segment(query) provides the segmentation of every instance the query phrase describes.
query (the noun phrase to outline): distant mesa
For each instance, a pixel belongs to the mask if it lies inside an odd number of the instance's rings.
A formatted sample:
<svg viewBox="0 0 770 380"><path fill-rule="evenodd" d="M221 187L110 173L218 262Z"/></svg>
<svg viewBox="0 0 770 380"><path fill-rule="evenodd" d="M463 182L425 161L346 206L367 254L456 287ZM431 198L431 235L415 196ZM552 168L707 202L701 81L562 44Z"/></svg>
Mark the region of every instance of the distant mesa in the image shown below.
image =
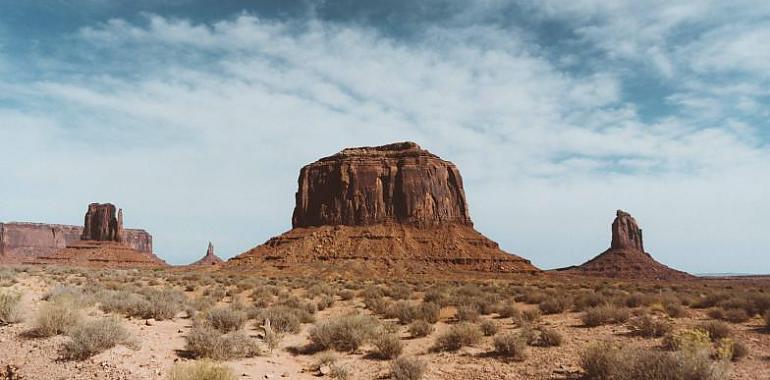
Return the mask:
<svg viewBox="0 0 770 380"><path fill-rule="evenodd" d="M189 265L192 266L217 266L225 262L215 254L213 244L209 241L207 251L203 258Z"/></svg>
<svg viewBox="0 0 770 380"><path fill-rule="evenodd" d="M558 271L569 273L615 278L672 280L694 278L694 276L684 272L673 269L653 259L651 255L644 250L642 229L638 225L635 219L628 213L618 209L612 225L612 236L610 248L582 265L559 269Z"/></svg>
<svg viewBox="0 0 770 380"><path fill-rule="evenodd" d="M123 227L123 210L117 210L113 204L108 203L104 204L92 203L88 207L84 220L84 224L78 240L65 241L65 247L48 254L39 255L26 263L37 264L52 264L76 266L113 267L155 267L168 266L165 262L153 254L151 250L151 237L150 241L150 250L137 248L146 248L140 244L136 244L136 239L126 232Z"/></svg>
<svg viewBox="0 0 770 380"><path fill-rule="evenodd" d="M318 270L336 272L387 274L396 272L441 273L445 271L496 272L540 272L528 260L502 251L497 244L475 230L469 214L461 176L455 165L436 156L412 142L402 142L382 146L350 148L305 166L300 170L291 230L228 261L225 269L290 271Z"/></svg>

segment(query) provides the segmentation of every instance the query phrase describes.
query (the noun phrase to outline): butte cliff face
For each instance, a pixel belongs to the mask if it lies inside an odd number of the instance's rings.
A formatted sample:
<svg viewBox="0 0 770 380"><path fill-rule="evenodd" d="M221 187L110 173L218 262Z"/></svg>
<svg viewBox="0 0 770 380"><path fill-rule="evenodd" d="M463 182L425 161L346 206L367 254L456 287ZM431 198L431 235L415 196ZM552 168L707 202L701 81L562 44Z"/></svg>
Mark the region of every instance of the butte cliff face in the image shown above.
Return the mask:
<svg viewBox="0 0 770 380"><path fill-rule="evenodd" d="M636 221L631 215L621 210L617 210L615 219L612 224L612 236L610 248L589 261L579 266L561 269L561 271L578 274L617 278L672 280L693 278L694 277L684 272L673 269L654 260L650 254L644 251L643 234Z"/></svg>
<svg viewBox="0 0 770 380"><path fill-rule="evenodd" d="M125 236L123 226L123 216L122 209L118 209L116 217L116 207L112 204L108 203L104 204L94 203L90 203L84 219L84 228L80 240L105 241L124 242Z"/></svg>
<svg viewBox="0 0 770 380"><path fill-rule="evenodd" d="M469 214L461 176L455 165L438 157L409 141L376 147L349 148L303 167L300 172L292 221L293 229L227 262L224 267L231 269L259 270L270 268L284 272L305 270L324 271L330 274L385 274L399 272L426 273L443 273L447 271L492 272L539 272L529 261L501 250L498 245L475 230Z"/></svg>

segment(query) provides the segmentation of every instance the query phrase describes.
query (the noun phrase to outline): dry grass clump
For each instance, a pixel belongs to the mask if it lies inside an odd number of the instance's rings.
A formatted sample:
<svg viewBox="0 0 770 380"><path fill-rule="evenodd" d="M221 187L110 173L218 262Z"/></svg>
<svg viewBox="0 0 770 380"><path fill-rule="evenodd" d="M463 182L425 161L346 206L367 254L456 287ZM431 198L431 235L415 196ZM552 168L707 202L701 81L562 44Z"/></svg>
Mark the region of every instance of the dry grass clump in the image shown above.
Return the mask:
<svg viewBox="0 0 770 380"><path fill-rule="evenodd" d="M561 334L554 329L545 326L541 326L534 329L527 331L523 334L527 338L526 341L529 346L548 347L560 346L563 342L563 338Z"/></svg>
<svg viewBox="0 0 770 380"><path fill-rule="evenodd" d="M693 352L670 352L652 351L641 349L618 347L608 343L599 343L582 352L580 361L585 373L584 378L588 380L635 380L639 379L654 380L718 380L726 378L726 367L723 362L713 362L705 351Z"/></svg>
<svg viewBox="0 0 770 380"><path fill-rule="evenodd" d="M726 323L719 321L708 321L699 325L699 329L707 332L712 341L716 341L720 339L727 338L731 336L732 332L730 328Z"/></svg>
<svg viewBox="0 0 770 380"><path fill-rule="evenodd" d="M403 344L397 334L391 333L384 331L380 331L371 338L371 342L375 349L374 355L381 359L393 359L398 357L403 352Z"/></svg>
<svg viewBox="0 0 770 380"><path fill-rule="evenodd" d="M674 318L680 318L684 317L688 315L687 309L679 303L671 302L665 302L663 305L663 309L668 316Z"/></svg>
<svg viewBox="0 0 770 380"><path fill-rule="evenodd" d="M31 334L40 337L48 337L69 332L73 328L81 322L81 315L76 304L65 297L57 297L41 306L37 314Z"/></svg>
<svg viewBox="0 0 770 380"><path fill-rule="evenodd" d="M207 358L215 360L228 360L247 357L253 357L261 353L259 348L254 340L241 331L237 331L226 334L224 334L209 326L203 325L194 327L186 338L186 350L191 353L194 357L203 358Z"/></svg>
<svg viewBox="0 0 770 380"><path fill-rule="evenodd" d="M479 320L480 316L480 312L478 306L471 304L467 304L465 305L461 305L457 307L456 317L458 321L463 322L475 322Z"/></svg>
<svg viewBox="0 0 770 380"><path fill-rule="evenodd" d="M214 362L210 360L202 360L185 363L178 363L172 368L167 378L169 380L235 380L238 378L229 367Z"/></svg>
<svg viewBox="0 0 770 380"><path fill-rule="evenodd" d="M572 303L570 299L566 297L554 297L540 302L538 306L542 313L546 315L557 314L563 313L571 307Z"/></svg>
<svg viewBox="0 0 770 380"><path fill-rule="evenodd" d="M266 320L269 320L273 330L280 334L294 334L299 333L302 321L301 321L300 316L304 316L305 312L298 309L294 309L286 306L273 306L261 311L256 318L258 322L264 324Z"/></svg>
<svg viewBox="0 0 770 380"><path fill-rule="evenodd" d="M627 321L630 315L630 313L628 309L624 307L620 307L612 305L604 305L587 309L586 309L581 317L583 324L588 327L594 327L602 325L611 324L623 323Z"/></svg>
<svg viewBox="0 0 770 380"><path fill-rule="evenodd" d="M182 309L183 302L186 298L182 293L175 290L167 289L161 290L153 289L149 289L140 294L124 290L110 290L102 292L97 296L101 308L104 312L121 314L126 316L147 319L152 318L156 320L162 320L173 319Z"/></svg>
<svg viewBox="0 0 770 380"><path fill-rule="evenodd" d="M498 306L497 313L500 318L519 318L520 312L516 306L511 303L507 302L502 304Z"/></svg>
<svg viewBox="0 0 770 380"><path fill-rule="evenodd" d="M68 359L75 360L83 360L101 352L121 344L131 347L136 347L136 342L132 340L130 334L116 318L109 317L95 320L91 320L77 325L69 331L70 340L65 343L63 347L63 356Z"/></svg>
<svg viewBox="0 0 770 380"><path fill-rule="evenodd" d="M657 337L661 337L671 332L672 328L671 324L664 320L654 318L647 314L640 315L642 316L632 318L629 322L628 327L632 334L635 335L650 338Z"/></svg>
<svg viewBox="0 0 770 380"><path fill-rule="evenodd" d="M366 315L352 314L333 319L317 322L309 332L309 337L313 346L319 349L332 349L338 351L350 352L355 350L372 337L378 326L378 321L374 318Z"/></svg>
<svg viewBox="0 0 770 380"><path fill-rule="evenodd" d="M238 330L242 328L246 320L246 313L231 306L221 306L223 307L218 307L208 310L205 314L205 321L214 328L224 333Z"/></svg>
<svg viewBox="0 0 770 380"><path fill-rule="evenodd" d="M424 375L426 369L426 365L421 359L410 357L400 357L390 362L391 377L396 380L420 380Z"/></svg>
<svg viewBox="0 0 770 380"><path fill-rule="evenodd" d="M0 269L0 287L9 287L17 283L17 281L15 277L17 273L13 270L9 269Z"/></svg>
<svg viewBox="0 0 770 380"><path fill-rule="evenodd" d="M422 320L417 320L411 323L410 323L408 327L408 331L412 337L424 337L429 335L435 330L432 324L426 321Z"/></svg>
<svg viewBox="0 0 770 380"><path fill-rule="evenodd" d="M334 304L335 300L333 296L328 295L324 295L320 297L320 299L316 302L316 306L317 310L324 310L330 307Z"/></svg>
<svg viewBox="0 0 770 380"><path fill-rule="evenodd" d="M498 324L491 320L484 320L479 325L481 330L485 337L486 336L492 336L498 333L499 329L499 325Z"/></svg>
<svg viewBox="0 0 770 380"><path fill-rule="evenodd" d="M483 334L477 325L466 323L462 323L453 326L445 333L437 337L432 350L439 351L455 351L465 346L475 345L481 341Z"/></svg>
<svg viewBox="0 0 770 380"><path fill-rule="evenodd" d="M6 291L0 291L0 325L15 323L19 322L21 318L20 315L20 311L19 307L22 293Z"/></svg>
<svg viewBox="0 0 770 380"><path fill-rule="evenodd" d="M341 299L341 300L346 301L352 300L355 296L355 292L351 290L347 289L340 291L338 294Z"/></svg>
<svg viewBox="0 0 770 380"><path fill-rule="evenodd" d="M526 359L526 351L527 345L526 340L522 335L513 333L507 333L505 334L499 335L494 338L494 352L498 355L517 361L522 361Z"/></svg>

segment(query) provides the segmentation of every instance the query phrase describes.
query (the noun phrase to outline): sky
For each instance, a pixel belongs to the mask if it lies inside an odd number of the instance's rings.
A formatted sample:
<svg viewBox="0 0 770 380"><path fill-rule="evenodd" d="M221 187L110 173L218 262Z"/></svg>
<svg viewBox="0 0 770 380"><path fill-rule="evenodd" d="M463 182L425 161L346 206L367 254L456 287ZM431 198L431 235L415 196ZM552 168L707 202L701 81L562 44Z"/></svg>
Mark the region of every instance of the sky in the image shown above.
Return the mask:
<svg viewBox="0 0 770 380"><path fill-rule="evenodd" d="M616 208L631 212L644 230L645 247L660 262L694 273L770 273L770 1L675 1L521 0L330 1L60 0L0 1L0 220L81 224L88 202L112 202L124 209L126 227L144 228L153 234L155 252L174 265L191 262L203 255L210 240L221 257L232 257L289 229L300 167L348 147L412 141L459 166L475 227L506 250L527 258L543 269L583 263L610 246L610 227Z"/></svg>

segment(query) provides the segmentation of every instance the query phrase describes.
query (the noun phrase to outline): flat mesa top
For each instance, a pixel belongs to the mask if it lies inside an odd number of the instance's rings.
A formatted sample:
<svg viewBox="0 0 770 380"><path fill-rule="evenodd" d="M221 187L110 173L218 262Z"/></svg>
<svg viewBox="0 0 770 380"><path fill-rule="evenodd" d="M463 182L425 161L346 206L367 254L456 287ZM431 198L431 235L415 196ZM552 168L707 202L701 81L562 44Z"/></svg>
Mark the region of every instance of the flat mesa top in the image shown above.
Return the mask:
<svg viewBox="0 0 770 380"><path fill-rule="evenodd" d="M390 158L413 157L429 157L439 159L439 157L422 148L417 144L413 142L399 142L378 146L370 146L346 148L336 154L319 159L318 162L332 161L336 161L347 158Z"/></svg>

